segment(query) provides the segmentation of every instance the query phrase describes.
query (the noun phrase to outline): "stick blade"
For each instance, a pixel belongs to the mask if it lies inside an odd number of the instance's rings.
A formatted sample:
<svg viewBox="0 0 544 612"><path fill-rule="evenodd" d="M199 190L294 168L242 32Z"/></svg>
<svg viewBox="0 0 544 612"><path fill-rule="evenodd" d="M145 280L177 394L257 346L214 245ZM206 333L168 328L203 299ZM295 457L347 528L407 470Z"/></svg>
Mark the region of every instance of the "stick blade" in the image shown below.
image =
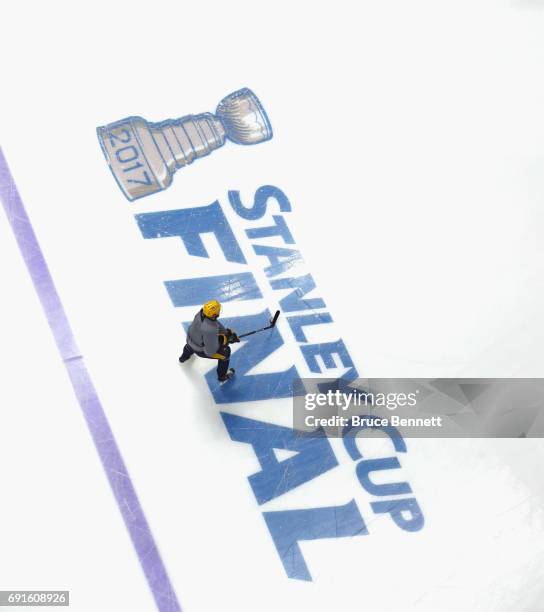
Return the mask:
<svg viewBox="0 0 544 612"><path fill-rule="evenodd" d="M277 310L274 315L270 321L270 323L272 327L275 326L275 325L280 314L280 312L281 311Z"/></svg>

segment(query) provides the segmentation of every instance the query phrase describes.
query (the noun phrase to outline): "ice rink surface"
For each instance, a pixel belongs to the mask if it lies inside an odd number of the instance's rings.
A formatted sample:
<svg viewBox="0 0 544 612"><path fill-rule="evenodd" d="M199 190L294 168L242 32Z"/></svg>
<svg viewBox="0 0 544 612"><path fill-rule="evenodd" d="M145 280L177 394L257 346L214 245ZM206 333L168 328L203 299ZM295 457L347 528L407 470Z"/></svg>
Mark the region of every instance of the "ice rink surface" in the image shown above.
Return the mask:
<svg viewBox="0 0 544 612"><path fill-rule="evenodd" d="M285 431L292 419L289 385L294 369L303 376L426 377L542 377L544 332L544 114L544 3L524 1L394 2L281 3L129 3L7 2L0 25L2 68L0 146L21 199L17 200L4 167L0 232L3 289L0 309L1 411L0 589L69 589L72 610L201 612L366 611L537 611L543 608L544 445L540 439L407 440L398 470L374 476L377 483L408 481L421 514L417 530L400 529L390 514L374 511L380 499L363 488L342 439L294 452ZM169 189L129 203L111 175L96 136L96 127L137 114L152 122L215 110L222 97L249 86L263 103L275 133L271 141L244 147L230 143L177 172ZM233 347L232 364L241 375L218 388L205 361L176 362L184 341L183 325L198 311L181 280L196 288L216 276L239 279L223 291L223 316L241 334L281 306L283 311L274 334L263 333ZM280 280L310 275L315 286L293 310L284 307L290 291ZM391 456L391 442L383 437L358 443L365 458ZM50 328L52 311L58 321L60 303L79 351L66 354L67 327ZM35 273L40 255L22 227L33 229L51 277ZM279 222L286 223L293 241L256 231ZM163 232L174 210L186 239ZM43 299L54 283L60 302ZM314 317L300 336L299 316ZM260 201L262 217L247 218Z"/></svg>

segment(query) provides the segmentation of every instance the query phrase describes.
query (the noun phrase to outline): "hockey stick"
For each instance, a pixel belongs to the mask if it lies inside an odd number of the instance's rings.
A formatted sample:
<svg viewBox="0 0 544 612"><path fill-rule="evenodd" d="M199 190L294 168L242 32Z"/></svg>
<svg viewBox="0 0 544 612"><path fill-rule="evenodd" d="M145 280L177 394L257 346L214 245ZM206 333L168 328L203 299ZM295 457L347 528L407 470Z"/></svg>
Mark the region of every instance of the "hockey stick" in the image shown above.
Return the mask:
<svg viewBox="0 0 544 612"><path fill-rule="evenodd" d="M249 336L259 332L273 328L275 326L280 313L279 309L270 320L270 325L267 326L244 334L239 335L238 338L241 338Z"/></svg>

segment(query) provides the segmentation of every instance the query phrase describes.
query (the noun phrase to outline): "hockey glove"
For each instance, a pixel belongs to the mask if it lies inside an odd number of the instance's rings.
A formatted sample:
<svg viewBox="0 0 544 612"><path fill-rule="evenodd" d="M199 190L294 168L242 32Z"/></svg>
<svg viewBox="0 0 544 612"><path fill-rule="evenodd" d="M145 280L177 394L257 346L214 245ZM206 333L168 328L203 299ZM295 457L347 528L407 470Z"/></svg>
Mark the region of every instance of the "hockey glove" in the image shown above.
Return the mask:
<svg viewBox="0 0 544 612"><path fill-rule="evenodd" d="M228 328L224 331L226 331L226 336L224 336L226 339L225 344L231 344L236 343L240 341L238 337L235 332Z"/></svg>

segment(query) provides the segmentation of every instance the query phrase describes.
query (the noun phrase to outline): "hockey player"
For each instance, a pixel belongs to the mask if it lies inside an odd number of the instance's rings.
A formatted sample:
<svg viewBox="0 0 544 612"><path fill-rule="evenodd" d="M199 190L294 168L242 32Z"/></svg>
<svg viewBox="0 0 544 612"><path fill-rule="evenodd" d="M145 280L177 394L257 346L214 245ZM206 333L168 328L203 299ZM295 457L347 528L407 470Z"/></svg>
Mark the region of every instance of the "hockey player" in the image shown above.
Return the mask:
<svg viewBox="0 0 544 612"><path fill-rule="evenodd" d="M235 370L229 367L229 362L231 351L228 345L240 341L237 335L231 330L224 327L218 320L222 305L216 300L211 300L206 303L196 315L188 330L186 344L179 359L180 364L186 361L195 353L200 357L218 360L217 371L218 380L223 383L233 376Z"/></svg>

